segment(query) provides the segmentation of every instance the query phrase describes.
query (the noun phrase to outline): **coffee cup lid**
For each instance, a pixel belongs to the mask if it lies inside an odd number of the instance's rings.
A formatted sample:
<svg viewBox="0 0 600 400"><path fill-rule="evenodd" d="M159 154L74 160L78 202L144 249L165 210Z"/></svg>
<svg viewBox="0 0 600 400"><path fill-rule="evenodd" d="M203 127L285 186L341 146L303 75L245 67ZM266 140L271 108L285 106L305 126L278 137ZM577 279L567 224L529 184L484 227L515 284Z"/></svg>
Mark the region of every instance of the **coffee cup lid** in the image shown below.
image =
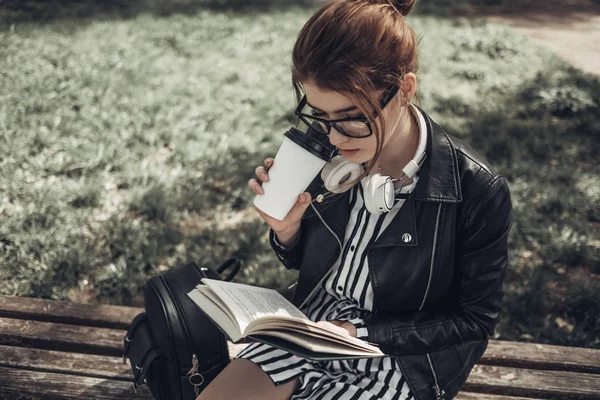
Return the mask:
<svg viewBox="0 0 600 400"><path fill-rule="evenodd" d="M299 130L293 127L283 134L295 143L311 153L325 161L330 161L333 152L335 148L322 142Z"/></svg>

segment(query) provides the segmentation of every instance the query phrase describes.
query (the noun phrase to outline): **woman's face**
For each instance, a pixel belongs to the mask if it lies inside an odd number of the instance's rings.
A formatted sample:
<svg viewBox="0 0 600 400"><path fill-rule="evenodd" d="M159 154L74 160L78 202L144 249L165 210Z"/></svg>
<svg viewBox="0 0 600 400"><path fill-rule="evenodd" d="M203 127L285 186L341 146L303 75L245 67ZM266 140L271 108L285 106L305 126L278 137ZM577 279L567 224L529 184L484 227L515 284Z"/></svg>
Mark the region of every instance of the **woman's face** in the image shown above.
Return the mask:
<svg viewBox="0 0 600 400"><path fill-rule="evenodd" d="M319 113L319 117L331 120L354 117L358 117L363 115L355 102L340 92L322 90L311 81L301 83L309 105L313 109ZM376 132L365 138L352 138L341 134L333 126L328 136L331 144L339 149L341 155L349 161L356 163L363 163L372 159L376 153L377 143ZM399 92L385 108L382 113L378 118L384 118L386 130L383 139L384 146L388 142L392 132L398 128L399 107L397 99L401 96ZM375 92L375 98L379 99L383 96L384 90Z"/></svg>

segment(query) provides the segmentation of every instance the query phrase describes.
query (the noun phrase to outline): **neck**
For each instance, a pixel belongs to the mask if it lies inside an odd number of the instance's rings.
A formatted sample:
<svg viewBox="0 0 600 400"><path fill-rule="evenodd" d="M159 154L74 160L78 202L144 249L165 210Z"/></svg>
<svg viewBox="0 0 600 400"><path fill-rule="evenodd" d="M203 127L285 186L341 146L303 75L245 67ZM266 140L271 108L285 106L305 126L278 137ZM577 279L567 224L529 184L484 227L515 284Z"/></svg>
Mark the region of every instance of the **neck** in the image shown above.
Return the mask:
<svg viewBox="0 0 600 400"><path fill-rule="evenodd" d="M402 170L409 161L413 159L417 149L420 135L419 128L416 118L409 106L403 109L403 113L401 120L406 122L400 124L390 138L384 145L372 173L380 172L383 175L387 175L393 178L399 178L403 176ZM410 179L407 183L413 182Z"/></svg>

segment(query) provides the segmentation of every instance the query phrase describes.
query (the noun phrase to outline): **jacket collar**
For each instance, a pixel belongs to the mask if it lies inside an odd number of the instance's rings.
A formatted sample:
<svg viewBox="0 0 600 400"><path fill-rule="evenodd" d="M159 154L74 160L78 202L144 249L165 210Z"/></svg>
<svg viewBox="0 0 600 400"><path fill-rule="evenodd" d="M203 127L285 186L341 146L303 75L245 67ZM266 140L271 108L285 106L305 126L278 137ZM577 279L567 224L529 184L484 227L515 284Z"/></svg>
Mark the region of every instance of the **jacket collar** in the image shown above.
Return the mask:
<svg viewBox="0 0 600 400"><path fill-rule="evenodd" d="M455 148L445 131L428 116L422 109L418 108L424 117L427 125L428 134L426 149L427 158L420 169L419 176L419 180L414 191L414 200L450 203L462 202L462 193L460 188L460 184L458 160Z"/></svg>
<svg viewBox="0 0 600 400"><path fill-rule="evenodd" d="M444 130L429 117L421 108L417 107L424 117L427 127L427 138L426 151L427 157L420 169L418 182L414 190L407 200L407 204L415 200L422 201L448 203L457 203L462 201L462 193L460 187L459 171L456 150L450 139ZM350 190L342 194L333 196L333 198L321 204L314 202L315 207L320 212L337 203L336 211L347 219ZM322 180L319 173L307 190L312 193L323 193L324 189ZM334 229L339 233L343 231L346 221L340 216L341 220L336 220ZM314 211L309 207L302 219L314 216Z"/></svg>
<svg viewBox="0 0 600 400"><path fill-rule="evenodd" d="M419 173L419 179L414 190L408 197L396 216L392 220L388 226L380 235L371 248L393 246L410 247L417 246L419 242L420 231L433 229L428 226L419 230L416 223L419 205L418 201L433 203L437 203L438 217L441 210L442 203L457 203L462 201L462 196L456 150L450 139L441 127L431 120L429 116L419 108L426 121L427 129L427 141L426 148L427 158L423 164Z"/></svg>

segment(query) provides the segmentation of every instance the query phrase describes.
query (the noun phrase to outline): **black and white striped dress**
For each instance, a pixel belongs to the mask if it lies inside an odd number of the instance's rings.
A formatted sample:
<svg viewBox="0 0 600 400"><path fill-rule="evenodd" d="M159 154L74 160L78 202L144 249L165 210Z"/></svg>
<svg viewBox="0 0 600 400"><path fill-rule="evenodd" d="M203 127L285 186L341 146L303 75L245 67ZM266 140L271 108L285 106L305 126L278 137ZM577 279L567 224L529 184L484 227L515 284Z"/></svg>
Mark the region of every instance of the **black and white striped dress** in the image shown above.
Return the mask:
<svg viewBox="0 0 600 400"><path fill-rule="evenodd" d="M319 400L373 400L377 399L394 400L406 400L414 399L395 359L391 357L328 361L319 362L305 359L263 343L253 343L238 354L237 358L245 358L259 365L278 386L299 377L301 385L290 400L310 399ZM321 289L304 306L302 310L312 321L327 320L348 320L357 327L357 338L367 338L367 329L364 325L363 317L372 311L373 303L373 292L368 273L369 269L366 250L386 228L404 203L404 199L398 199L390 212L376 216L367 211L364 205L361 184L352 188L350 199L350 215L346 229L343 250L328 278L324 280ZM418 175L412 184L396 191L400 193L408 193L413 190L418 180Z"/></svg>

